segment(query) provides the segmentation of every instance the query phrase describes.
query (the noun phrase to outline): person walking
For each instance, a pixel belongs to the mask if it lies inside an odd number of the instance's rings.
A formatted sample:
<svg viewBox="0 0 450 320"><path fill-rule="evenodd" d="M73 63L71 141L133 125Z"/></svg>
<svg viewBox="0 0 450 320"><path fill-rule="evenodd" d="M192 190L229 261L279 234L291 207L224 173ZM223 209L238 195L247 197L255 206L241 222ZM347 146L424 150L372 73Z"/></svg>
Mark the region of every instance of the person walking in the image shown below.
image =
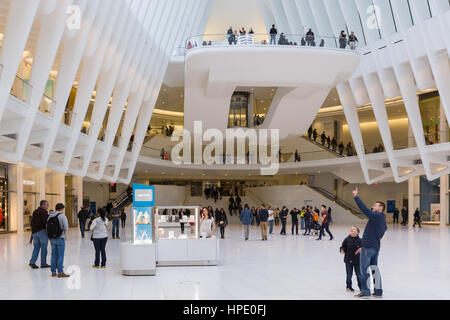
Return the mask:
<svg viewBox="0 0 450 320"><path fill-rule="evenodd" d="M296 231L296 235L299 235L298 230L298 215L299 213L295 207L290 213L291 217L292 227L292 235L294 235L294 227Z"/></svg>
<svg viewBox="0 0 450 320"><path fill-rule="evenodd" d="M280 223L280 218L279 214L280 212L279 208L276 208L274 211L275 224L277 227Z"/></svg>
<svg viewBox="0 0 450 320"><path fill-rule="evenodd" d="M353 271L354 271L356 276L359 289L362 290L361 284L360 263L360 259L358 251L362 246L362 241L359 235L360 231L358 227L355 226L351 228L349 236L344 240L341 246L340 250L341 254L344 254L344 262L346 266L346 279L347 291L353 293L352 281Z"/></svg>
<svg viewBox="0 0 450 320"><path fill-rule="evenodd" d="M244 227L244 235L246 242L249 238L249 229L253 218L251 210L249 208L248 204L246 204L245 203L244 208L240 215L240 220Z"/></svg>
<svg viewBox="0 0 450 320"><path fill-rule="evenodd" d="M275 214L273 209L270 206L268 210L269 216L268 220L269 224L269 234L273 234L274 222L275 218L274 217Z"/></svg>
<svg viewBox="0 0 450 320"><path fill-rule="evenodd" d="M235 207L235 201L233 197L234 196L230 196L229 201L229 208L230 216L234 215L233 214L233 211Z"/></svg>
<svg viewBox="0 0 450 320"><path fill-rule="evenodd" d="M371 292L368 286L369 273L368 272L369 266L372 273L374 273L375 284L375 288L373 296L381 299L383 295L381 274L378 268L378 258L380 250L380 243L387 229L385 212L385 204L379 200L373 205L371 210L367 208L358 195L358 189L356 188L353 192L354 199L360 210L366 215L369 220L366 225L362 240L362 247L355 253L360 254L361 288L362 286L361 293L355 297L366 299L371 296Z"/></svg>
<svg viewBox="0 0 450 320"><path fill-rule="evenodd" d="M275 29L275 25L272 25L272 28L270 30L270 45L276 45L276 40L278 32L276 28Z"/></svg>
<svg viewBox="0 0 450 320"><path fill-rule="evenodd" d="M321 206L322 212L321 211L322 219L322 225L321 223L319 238L315 240L322 240L322 238L325 233L325 231L329 234L330 238L330 240L333 240L334 238L330 230L329 229L329 215L325 205L323 205Z"/></svg>
<svg viewBox="0 0 450 320"><path fill-rule="evenodd" d="M64 263L66 231L69 229L67 217L64 215L65 207L63 203L58 203L55 208L55 212L52 212L49 216L47 222L47 234L50 240L52 249L51 256L51 267L52 277L65 278L69 277L69 275L65 274L63 270Z"/></svg>
<svg viewBox="0 0 450 320"><path fill-rule="evenodd" d="M393 224L399 223L399 209L397 208L395 208L393 215Z"/></svg>
<svg viewBox="0 0 450 320"><path fill-rule="evenodd" d="M92 232L91 241L92 239L95 250L95 259L94 263L93 268L106 268L106 245L108 238L108 232L107 230L108 220L106 217L106 212L101 207L98 211L99 217L94 220L90 228ZM101 258L101 265L100 262L100 256Z"/></svg>
<svg viewBox="0 0 450 320"><path fill-rule="evenodd" d="M120 223L120 219L121 215L116 203L113 203L113 208L111 209L112 227L112 239L120 239L119 234Z"/></svg>
<svg viewBox="0 0 450 320"><path fill-rule="evenodd" d="M421 227L421 216L420 212L418 208L416 208L414 215L414 222L413 226L415 229L416 224L418 224L420 229Z"/></svg>
<svg viewBox="0 0 450 320"><path fill-rule="evenodd" d="M31 221L31 225L33 246L33 250L31 259L29 262L29 266L33 269L37 269L39 268L36 263L40 252L41 263L40 268L49 268L51 266L47 264L48 243L48 239L46 228L48 217L48 209L49 205L47 200L42 200L39 207L33 212Z"/></svg>
<svg viewBox="0 0 450 320"><path fill-rule="evenodd" d="M85 237L86 221L87 221L89 217L89 213L87 209L85 207L81 207L81 208L77 215L79 221L79 225L82 238L84 239Z"/></svg>
<svg viewBox="0 0 450 320"><path fill-rule="evenodd" d="M225 239L225 228L227 227L228 223L228 222L225 210L222 208L216 215L216 220L220 228L221 239Z"/></svg>
<svg viewBox="0 0 450 320"><path fill-rule="evenodd" d="M262 204L260 208L259 215L260 224L262 239L262 241L267 241L267 232L269 213L267 209L266 209L264 204Z"/></svg>
<svg viewBox="0 0 450 320"><path fill-rule="evenodd" d="M125 210L121 210L121 214L120 216L122 229L124 229L126 225L126 215Z"/></svg>
<svg viewBox="0 0 450 320"><path fill-rule="evenodd" d="M282 235L286 235L286 225L288 213L288 209L284 206L281 211L280 214L280 218L282 226L282 228L280 234Z"/></svg>

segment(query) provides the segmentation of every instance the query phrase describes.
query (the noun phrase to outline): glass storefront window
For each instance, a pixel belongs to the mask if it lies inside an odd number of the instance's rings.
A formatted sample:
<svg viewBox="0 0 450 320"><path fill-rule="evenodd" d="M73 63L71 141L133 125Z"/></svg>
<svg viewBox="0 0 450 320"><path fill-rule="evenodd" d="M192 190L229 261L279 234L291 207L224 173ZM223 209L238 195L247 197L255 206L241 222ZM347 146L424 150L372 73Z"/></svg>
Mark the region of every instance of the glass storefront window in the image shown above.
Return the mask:
<svg viewBox="0 0 450 320"><path fill-rule="evenodd" d="M7 171L7 166L0 166L0 232L9 231L9 199Z"/></svg>
<svg viewBox="0 0 450 320"><path fill-rule="evenodd" d="M425 176L420 176L420 211L423 223L440 223L440 178L433 181L429 181Z"/></svg>
<svg viewBox="0 0 450 320"><path fill-rule="evenodd" d="M424 94L419 96L419 102L421 117L423 122L423 126L425 138L428 144L435 144L440 143L440 97L438 92L435 91L430 93Z"/></svg>

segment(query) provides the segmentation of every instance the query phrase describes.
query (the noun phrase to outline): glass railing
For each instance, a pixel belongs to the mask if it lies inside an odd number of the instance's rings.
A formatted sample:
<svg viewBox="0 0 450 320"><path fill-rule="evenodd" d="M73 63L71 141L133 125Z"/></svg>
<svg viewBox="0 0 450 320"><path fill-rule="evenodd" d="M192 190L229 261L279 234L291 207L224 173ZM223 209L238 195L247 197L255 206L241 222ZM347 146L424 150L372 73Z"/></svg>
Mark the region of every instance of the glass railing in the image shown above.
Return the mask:
<svg viewBox="0 0 450 320"><path fill-rule="evenodd" d="M81 132L82 133L88 135L90 135L91 131L93 127L93 122L88 121L84 121L82 125Z"/></svg>
<svg viewBox="0 0 450 320"><path fill-rule="evenodd" d="M62 123L69 127L72 127L76 118L76 113L71 110L66 108L63 115Z"/></svg>
<svg viewBox="0 0 450 320"><path fill-rule="evenodd" d="M32 90L32 86L27 82L29 81L23 79L17 75L16 75L11 89L10 94L20 100L27 104L29 103L29 99L31 95Z"/></svg>
<svg viewBox="0 0 450 320"><path fill-rule="evenodd" d="M136 147L136 143L131 141L130 140L127 150L129 152L134 152L134 151Z"/></svg>
<svg viewBox="0 0 450 320"><path fill-rule="evenodd" d="M54 112L54 108L56 103L53 99L44 94L41 100L39 107L39 111L51 117L52 117Z"/></svg>
<svg viewBox="0 0 450 320"><path fill-rule="evenodd" d="M186 40L185 45L186 49L185 52L197 48L224 46L257 46L261 47L268 46L278 46L283 45L290 46L319 47L348 50L354 50L358 47L358 42L340 41L339 37L331 36L308 35L300 34L281 34L274 37L267 34L254 34L238 35L216 34L205 34L191 37Z"/></svg>

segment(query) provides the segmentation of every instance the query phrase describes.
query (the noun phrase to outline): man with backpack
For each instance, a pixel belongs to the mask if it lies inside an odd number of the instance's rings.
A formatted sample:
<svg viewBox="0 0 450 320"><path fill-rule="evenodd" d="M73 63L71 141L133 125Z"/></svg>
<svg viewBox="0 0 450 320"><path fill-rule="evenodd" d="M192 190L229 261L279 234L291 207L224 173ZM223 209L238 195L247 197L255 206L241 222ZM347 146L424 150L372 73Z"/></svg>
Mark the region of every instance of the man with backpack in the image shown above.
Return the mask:
<svg viewBox="0 0 450 320"><path fill-rule="evenodd" d="M55 208L55 212L51 213L47 221L47 234L50 240L52 249L51 256L51 267L52 277L64 278L71 277L63 272L63 268L65 249L65 236L68 229L68 222L67 218L64 213L65 209L65 205L58 203Z"/></svg>
<svg viewBox="0 0 450 320"><path fill-rule="evenodd" d="M31 259L28 265L33 269L37 269L39 268L36 264L37 259L40 251L41 259L41 268L47 268L51 267L47 263L47 257L48 237L46 231L46 227L48 216L48 201L42 200L40 203L40 207L35 210L32 215L31 225L33 245L34 247Z"/></svg>
<svg viewBox="0 0 450 320"><path fill-rule="evenodd" d="M77 216L79 220L80 231L81 231L82 238L85 238L86 221L87 221L89 217L89 213L87 209L84 207L83 206L79 212L78 212Z"/></svg>

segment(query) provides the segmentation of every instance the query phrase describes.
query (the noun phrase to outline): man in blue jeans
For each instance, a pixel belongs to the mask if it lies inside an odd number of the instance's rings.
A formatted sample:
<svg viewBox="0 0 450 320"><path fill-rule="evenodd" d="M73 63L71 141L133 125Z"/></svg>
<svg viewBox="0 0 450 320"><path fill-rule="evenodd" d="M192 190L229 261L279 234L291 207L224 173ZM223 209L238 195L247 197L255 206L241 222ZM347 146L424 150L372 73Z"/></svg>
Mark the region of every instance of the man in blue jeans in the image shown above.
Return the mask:
<svg viewBox="0 0 450 320"><path fill-rule="evenodd" d="M42 200L40 203L40 207L33 212L32 217L31 223L33 246L34 246L32 256L29 265L32 269L37 269L39 268L36 264L40 251L41 257L41 268L48 268L51 266L47 264L47 259L48 237L46 231L46 227L48 216L48 209L49 205L47 200Z"/></svg>
<svg viewBox="0 0 450 320"><path fill-rule="evenodd" d="M65 240L66 232L68 229L68 222L67 218L64 213L65 209L65 205L58 203L55 208L55 212L51 213L48 219L48 225L51 218L57 218L59 225L61 229L61 233L59 237L50 239L52 249L51 256L51 267L52 277L65 278L70 277L63 272L64 259L65 251Z"/></svg>
<svg viewBox="0 0 450 320"><path fill-rule="evenodd" d="M271 27L269 34L270 32L270 45L276 45L276 41L277 35L278 33L276 27L275 29L275 25L272 25L272 29Z"/></svg>
<svg viewBox="0 0 450 320"><path fill-rule="evenodd" d="M120 239L119 234L120 220L120 216L121 216L119 208L117 208L117 204L115 203L113 203L113 208L111 209L112 225L112 238L115 239Z"/></svg>
<svg viewBox="0 0 450 320"><path fill-rule="evenodd" d="M358 195L358 191L357 189L353 191L353 196L356 203L362 212L367 216L369 220L366 226L362 240L362 248L359 249L356 254L360 254L361 289L361 293L354 297L365 299L369 298L372 295L369 287L369 268L373 275L375 284L373 297L382 298L383 294L381 276L381 274L378 268L378 259L380 248L380 242L387 230L386 219L384 212L385 208L385 204L379 201L374 204L371 210L368 209L361 200Z"/></svg>

